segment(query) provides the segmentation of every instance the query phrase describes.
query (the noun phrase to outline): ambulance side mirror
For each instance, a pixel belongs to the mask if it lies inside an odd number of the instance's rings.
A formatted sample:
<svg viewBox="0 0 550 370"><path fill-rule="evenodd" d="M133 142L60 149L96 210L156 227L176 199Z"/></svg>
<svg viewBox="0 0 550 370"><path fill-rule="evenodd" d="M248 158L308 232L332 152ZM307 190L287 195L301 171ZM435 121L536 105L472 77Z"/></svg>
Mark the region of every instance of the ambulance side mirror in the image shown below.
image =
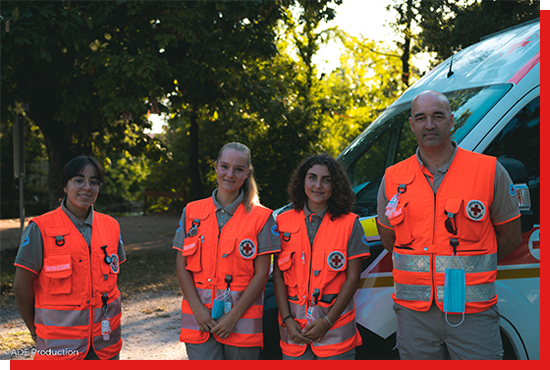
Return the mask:
<svg viewBox="0 0 550 370"><path fill-rule="evenodd" d="M519 204L518 204L521 215L522 234L524 232L530 231L535 223L535 216L531 209L531 205L530 194L528 184L529 177L525 166L521 161L511 158L498 158L498 161L505 167L513 181L516 193L517 193Z"/></svg>

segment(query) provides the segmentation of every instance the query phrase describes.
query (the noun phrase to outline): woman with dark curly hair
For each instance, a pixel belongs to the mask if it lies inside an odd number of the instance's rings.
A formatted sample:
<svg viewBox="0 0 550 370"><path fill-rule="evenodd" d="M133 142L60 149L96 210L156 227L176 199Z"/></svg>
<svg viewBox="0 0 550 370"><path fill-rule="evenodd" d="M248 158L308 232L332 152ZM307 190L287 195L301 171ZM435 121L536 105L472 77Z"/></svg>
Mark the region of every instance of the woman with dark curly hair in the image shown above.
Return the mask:
<svg viewBox="0 0 550 370"><path fill-rule="evenodd" d="M282 250L278 255L274 266L273 279L276 299L279 310L279 319L283 359L296 360L334 359L340 360L355 359L355 347L361 345L362 341L356 326L353 296L358 286L361 272L361 259L370 255L364 232L357 215L351 213L354 197L349 180L340 163L327 154L319 154L306 159L297 169L291 179L288 190L294 208L279 215L277 221Z"/></svg>

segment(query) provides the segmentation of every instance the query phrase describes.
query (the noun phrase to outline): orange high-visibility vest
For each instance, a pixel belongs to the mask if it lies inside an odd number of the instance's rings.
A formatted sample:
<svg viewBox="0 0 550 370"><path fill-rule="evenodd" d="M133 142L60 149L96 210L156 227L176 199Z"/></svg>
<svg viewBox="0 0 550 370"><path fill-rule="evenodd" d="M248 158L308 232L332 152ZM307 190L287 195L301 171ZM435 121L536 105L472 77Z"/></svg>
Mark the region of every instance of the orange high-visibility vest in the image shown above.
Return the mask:
<svg viewBox="0 0 550 370"><path fill-rule="evenodd" d="M328 213L324 216L311 248L306 227L304 211L290 210L281 214L277 218L282 250L278 257L278 266L282 273L287 288L290 313L303 330L307 325L306 316L308 308L314 304L314 319L323 318L330 310L346 279L347 260L347 246L357 215L350 213L333 220ZM317 356L326 357L337 355L348 351L363 343L356 326L354 301L352 298L345 310L320 342L312 342L312 350ZM307 345L295 343L288 334L286 327L282 327L282 319L279 312L279 326L281 337L281 348L285 355L296 357L302 355L306 349Z"/></svg>
<svg viewBox="0 0 550 370"><path fill-rule="evenodd" d="M389 220L394 229L396 237L393 256L393 274L395 291L393 297L396 303L417 311L428 311L434 298L439 308L443 311L445 269L449 266L453 249L452 243L458 242L456 248L461 264L454 255L451 267L456 268L463 266L466 274L466 313L474 313L484 311L497 302L494 284L497 272L497 241L489 210L493 201L496 163L496 158L463 150L459 147L449 169L435 195L420 167L415 155L387 169L385 174L386 196L390 199L397 193L400 186L405 188L405 192L401 194L397 210ZM457 235L453 235L445 226L446 221L457 229ZM454 215L454 221L448 221L448 215Z"/></svg>
<svg viewBox="0 0 550 370"><path fill-rule="evenodd" d="M186 268L193 277L199 299L208 309L212 309L213 300L230 286L232 306L235 306L254 275L254 260L258 254L257 236L272 214L271 210L261 206L254 206L250 213L246 213L244 205L240 204L232 217L219 232L215 205L211 197L190 203L186 207L186 227L189 233L194 224L198 225L196 235L184 239L182 255L187 257ZM250 308L241 316L231 334L226 339L213 335L218 342L234 346L247 347L263 346L262 322L264 294L263 290ZM182 313L180 341L197 344L206 342L211 334L200 330L185 296L182 303Z"/></svg>
<svg viewBox="0 0 550 370"><path fill-rule="evenodd" d="M120 325L121 317L121 305L120 292L116 285L119 268L118 248L120 236L119 223L111 217L94 211L90 249L82 235L62 209L57 209L32 219L41 231L44 248L43 265L33 286L35 298L35 315L34 320L37 338L37 352L34 359L84 359L91 345L100 359L110 359L120 352L122 345ZM104 341L101 332L101 322L104 318L103 309L103 297L106 297L107 313L110 318L111 333L109 341ZM102 245L113 260L109 265L104 260L105 254Z"/></svg>

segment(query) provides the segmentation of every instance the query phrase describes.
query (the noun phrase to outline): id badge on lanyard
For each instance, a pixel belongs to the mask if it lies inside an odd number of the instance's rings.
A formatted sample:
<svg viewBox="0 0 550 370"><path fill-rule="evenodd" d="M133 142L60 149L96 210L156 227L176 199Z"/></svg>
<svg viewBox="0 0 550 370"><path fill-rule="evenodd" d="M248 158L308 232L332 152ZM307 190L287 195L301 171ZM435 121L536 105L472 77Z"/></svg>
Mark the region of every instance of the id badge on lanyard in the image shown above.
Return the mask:
<svg viewBox="0 0 550 370"><path fill-rule="evenodd" d="M447 322L452 327L457 327L461 325L464 320L465 314L466 292L466 286L465 271L459 257L455 252L449 260L449 264L445 271L444 296L444 310ZM462 313L462 318L461 322L455 325L449 323L447 316L448 313ZM462 268L450 268L452 259L456 254Z"/></svg>

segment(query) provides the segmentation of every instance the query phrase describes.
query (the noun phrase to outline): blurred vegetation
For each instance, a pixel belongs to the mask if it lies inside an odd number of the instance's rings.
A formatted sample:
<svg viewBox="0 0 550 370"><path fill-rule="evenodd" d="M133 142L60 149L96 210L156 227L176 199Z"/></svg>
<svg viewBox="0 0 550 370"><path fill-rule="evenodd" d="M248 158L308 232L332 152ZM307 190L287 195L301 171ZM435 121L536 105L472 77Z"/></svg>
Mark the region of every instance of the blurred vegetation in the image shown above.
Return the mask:
<svg viewBox="0 0 550 370"><path fill-rule="evenodd" d="M22 350L26 348L29 349L35 347L35 343L31 336L29 330L20 331L3 334L0 334L0 353L4 354L8 354L12 351L18 351Z"/></svg>
<svg viewBox="0 0 550 370"><path fill-rule="evenodd" d="M13 284L15 273L15 268L14 263L17 250L18 249L13 248L9 249L5 249L0 251L0 306L5 307L9 302L13 302L15 298L13 292Z"/></svg>

